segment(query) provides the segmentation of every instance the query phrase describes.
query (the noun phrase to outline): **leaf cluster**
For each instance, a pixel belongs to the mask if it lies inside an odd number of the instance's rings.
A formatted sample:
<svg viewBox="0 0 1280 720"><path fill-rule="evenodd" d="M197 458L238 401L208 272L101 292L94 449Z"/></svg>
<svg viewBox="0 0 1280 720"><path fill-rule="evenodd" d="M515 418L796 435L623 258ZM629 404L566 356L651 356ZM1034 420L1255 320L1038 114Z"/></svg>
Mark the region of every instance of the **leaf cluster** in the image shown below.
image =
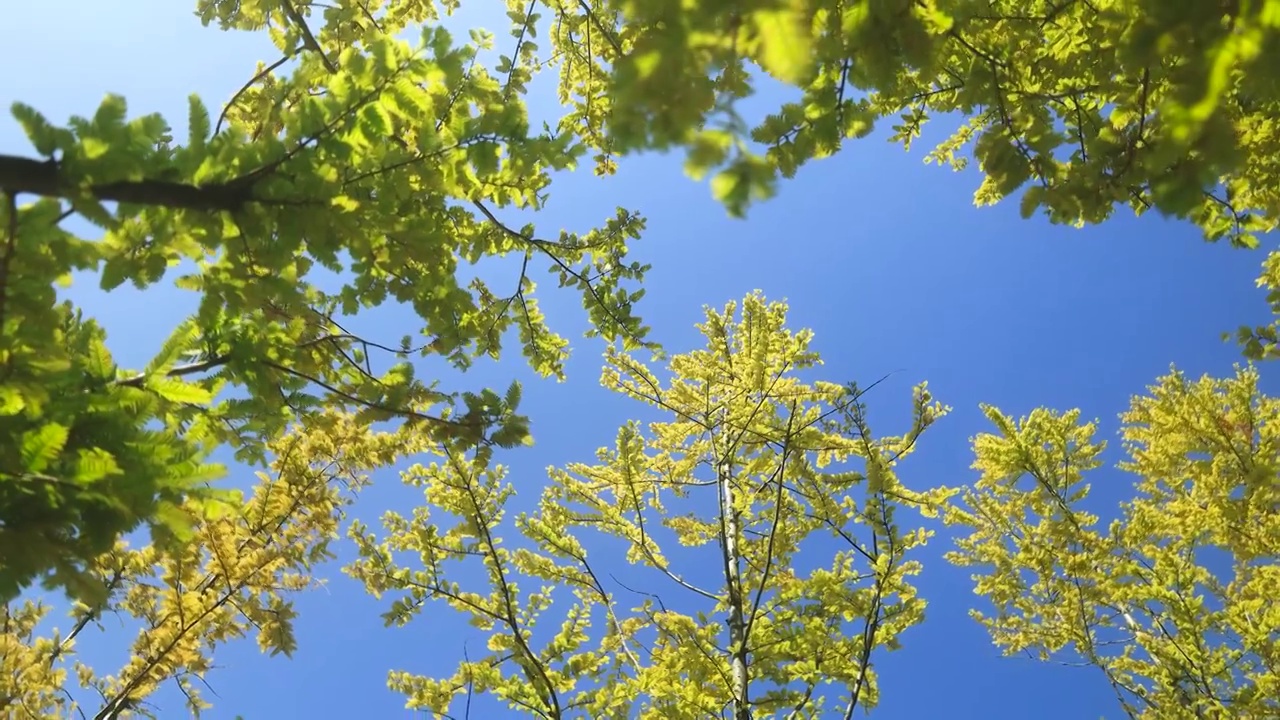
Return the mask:
<svg viewBox="0 0 1280 720"><path fill-rule="evenodd" d="M902 528L894 517L901 508L935 513L948 491L914 492L900 484L892 468L914 447L916 437L944 412L923 387L916 391L913 427L903 437L873 437L857 387L801 382L796 374L818 363L807 332L792 333L785 328L786 306L753 294L721 311L707 310L707 348L670 358L671 381L664 387L646 366L622 352L609 352L602 383L635 400L660 408L669 421L622 426L613 447L599 450L598 463L554 468L535 509L505 520L515 490L502 467L446 449L443 462L408 470L402 477L429 499L409 517L393 511L383 515L381 535L358 523L351 530L361 557L346 569L376 595L395 598L383 619L402 626L437 601L468 617L485 639L487 653L466 659L452 676L434 679L394 670L388 684L406 696L408 706L447 716L474 695L490 694L515 710L540 717L695 718L718 716L726 706L763 716L814 717L875 706L878 694L872 654L897 647L900 633L923 619L924 603L909 582L920 566L912 557L930 534L922 528ZM613 561L589 558L587 547L619 547ZM723 567L719 580L680 567Z"/></svg>
<svg viewBox="0 0 1280 720"><path fill-rule="evenodd" d="M143 522L178 531L176 508L213 473L200 459L213 447L230 445L241 462L264 463L264 447L293 421L336 407L357 411L362 422L401 421L423 426L440 441L510 447L527 441L527 421L493 391L451 392L416 376L412 358L438 357L463 370L480 357L497 357L512 333L532 366L543 375L562 376L569 341L549 329L535 297L532 273L541 263L559 283L580 293L594 333L633 348L653 346L633 308L646 267L625 257L645 220L621 207L597 229L540 238L532 224L510 225L498 215L543 206L552 172L571 168L584 150L570 135L530 130L519 72L499 77L475 61L485 37L463 46L435 24L431 2L395 3L370 9L349 2L323 10L286 3L202 0L200 18L229 30L267 30L281 57L263 64L216 116L192 95L185 139L156 114L130 118L125 99L109 94L93 115L58 124L22 102L11 107L39 158L0 154L0 399L6 426L0 441L4 470L0 528L4 568L0 591L5 598L47 570L60 572L110 547L115 538ZM105 354L103 333L75 307L58 303L54 284L75 272L97 277L107 292L126 283L161 294L164 281L198 296L198 306L142 372L119 371ZM418 322L398 341L366 337L353 327L362 311L392 303L411 309ZM520 268L509 292L477 277L466 267L506 256ZM81 237L61 226L73 214L98 226L101 238ZM39 539L24 559L14 553Z"/></svg>
<svg viewBox="0 0 1280 720"><path fill-rule="evenodd" d="M1280 616L1273 598L1279 593L1280 493L1275 480L1280 463L1280 402L1259 393L1257 371L1239 367L1232 378L1192 380L1175 370L1158 381L1124 413L1121 435L1128 458L1119 466L1136 476L1137 497L1122 504L1119 516L1104 527L1089 509L1088 472L1099 466L1103 443L1094 441L1095 424L1080 422L1079 412L1056 413L1042 409L1019 421L987 407L997 431L974 439L978 480L946 514L946 522L971 530L949 557L956 564L977 568L975 591L992 603L994 613L973 612L1003 651L1095 666L1104 673L1123 711L1131 718L1264 718L1280 713L1280 677L1273 659L1280 648Z"/></svg>
<svg viewBox="0 0 1280 720"><path fill-rule="evenodd" d="M90 599L71 604L65 625L49 627L51 605L31 600L13 601L3 605L0 644L0 711L18 718L92 717L102 720L133 716L166 717L150 700L166 684L176 685L193 717L211 706L205 696L218 647L253 634L264 653L291 655L296 649L293 597L318 583L314 571L333 556L329 547L350 503L368 481L367 473L419 448L427 437L410 430L373 433L351 415L330 412L275 439L267 449L274 456L270 473L259 473L256 485L243 503L212 514L187 506L194 520L182 542L132 548L122 541L92 559L83 582L94 586ZM76 649L95 642L94 627L103 630L107 621L137 626L126 662L109 675L76 658Z"/></svg>
<svg viewBox="0 0 1280 720"><path fill-rule="evenodd" d="M561 98L575 103L565 117L566 127L584 128L582 139L603 154L649 147L686 146L693 174L719 173L711 188L735 215L743 213L750 202L771 195L778 175L790 177L806 162L833 154L850 138L865 137L877 123L892 122L892 139L909 148L932 117L959 118L959 126L929 154L929 161L961 168L975 158L984 178L974 200L981 206L1020 192L1024 216L1042 209L1055 223L1100 223L1120 204L1192 220L1210 237L1248 246L1280 221L1276 179L1278 87L1273 69L1280 66L1280 17L1275 0L1181 3L1152 0L871 0L761 0L743 3L593 0L580 3L554 3L558 43L573 60L561 63ZM760 122L750 122L738 112L739 101L756 93L758 70L801 91L800 99L784 103Z"/></svg>

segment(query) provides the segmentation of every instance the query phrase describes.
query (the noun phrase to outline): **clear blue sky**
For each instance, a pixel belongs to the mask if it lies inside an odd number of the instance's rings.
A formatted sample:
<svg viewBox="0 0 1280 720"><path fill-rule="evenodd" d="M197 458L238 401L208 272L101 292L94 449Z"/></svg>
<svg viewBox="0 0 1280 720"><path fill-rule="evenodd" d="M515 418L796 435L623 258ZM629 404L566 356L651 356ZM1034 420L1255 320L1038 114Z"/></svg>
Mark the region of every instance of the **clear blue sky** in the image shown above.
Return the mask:
<svg viewBox="0 0 1280 720"><path fill-rule="evenodd" d="M660 341L677 353L694 347L703 305L719 306L756 288L791 304L791 325L814 329L826 379L867 381L897 372L868 399L876 426L893 431L905 421L911 385L927 378L936 397L954 408L900 471L912 487L970 482L968 438L987 429L977 407L983 401L1019 415L1039 405L1081 409L1113 439L1119 411L1172 363L1191 373L1228 374L1239 356L1218 334L1243 322L1265 322L1263 295L1253 284L1263 255L1205 244L1193 227L1121 213L1105 225L1079 230L1019 219L1015 203L979 210L970 201L979 177L922 164L923 147L908 155L878 134L805 169L745 221L730 220L703 185L684 178L679 156L628 159L615 179L594 179L587 170L555 181L550 208L535 219L543 233L589 229L622 205L645 213L650 227L633 254L653 266L642 311ZM0 17L0 64L7 68L0 100L31 103L57 123L71 114L91 114L104 92L124 94L134 114L160 110L181 130L187 94L198 91L215 108L252 73L255 61L273 59L265 35L230 34L200 27L189 2L153 0L113 3L48 0L7 5ZM251 641L222 649L210 681L218 694L210 718L407 717L400 698L384 688L387 669L446 675L461 656L459 618L442 608L404 629L383 629L379 617L385 605L370 598L332 564L330 586L300 600L299 651L294 660L260 657ZM926 553L920 591L930 602L927 623L906 633L904 650L880 658L881 718L1076 719L1119 716L1099 672L1001 658L982 629L965 616L973 598L967 574L940 560L949 543L941 534ZM585 321L576 297L557 293L549 282L540 296L553 325L573 339L575 351L567 384L535 380L517 357L477 368L455 387L505 386L513 377L526 381L524 409L532 416L536 447L506 454L513 480L532 497L549 466L588 460L639 407L596 386L602 345L579 338ZM140 365L191 303L173 290L121 290L106 297L84 284L71 294L110 329L110 346L125 365ZM408 511L418 498L383 473L357 514L373 522L386 506ZM80 653L106 673L124 657L120 639L88 635ZM394 308L373 314L360 325L368 334L399 338L407 314ZM30 148L9 116L0 121L0 153L29 154ZM1112 498L1125 494L1125 476L1101 471L1093 485ZM502 39L506 28L497 2L480 19ZM162 717L182 716L174 703Z"/></svg>

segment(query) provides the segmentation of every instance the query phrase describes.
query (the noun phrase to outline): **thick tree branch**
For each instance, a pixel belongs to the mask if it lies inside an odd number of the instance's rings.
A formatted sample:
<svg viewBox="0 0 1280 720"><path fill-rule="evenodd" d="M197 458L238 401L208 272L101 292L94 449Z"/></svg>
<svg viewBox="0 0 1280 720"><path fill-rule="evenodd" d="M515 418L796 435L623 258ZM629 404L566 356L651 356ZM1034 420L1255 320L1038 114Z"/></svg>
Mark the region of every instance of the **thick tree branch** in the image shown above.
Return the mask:
<svg viewBox="0 0 1280 720"><path fill-rule="evenodd" d="M252 191L252 184L240 182L220 183L201 186L151 179L110 182L90 186L87 192L99 201L113 201L138 205L157 206L205 211L209 212L237 210L256 199ZM76 184L70 180L56 161L50 160L42 161L11 155L0 155L0 187L13 194L25 193L48 197L72 199L78 194Z"/></svg>
<svg viewBox="0 0 1280 720"><path fill-rule="evenodd" d="M4 188L4 199L6 206L7 225L5 237L0 257L0 329L2 331L7 311L9 274L13 257L16 251L18 223L18 210L16 200L16 193L0 183L0 188Z"/></svg>

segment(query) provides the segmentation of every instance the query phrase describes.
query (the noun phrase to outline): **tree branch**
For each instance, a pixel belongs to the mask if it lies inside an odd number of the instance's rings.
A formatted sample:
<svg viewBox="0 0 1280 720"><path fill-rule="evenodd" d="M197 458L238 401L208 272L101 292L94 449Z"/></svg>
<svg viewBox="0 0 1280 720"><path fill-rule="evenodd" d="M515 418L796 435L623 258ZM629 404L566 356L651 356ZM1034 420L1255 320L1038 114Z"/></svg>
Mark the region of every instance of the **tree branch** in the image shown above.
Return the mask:
<svg viewBox="0 0 1280 720"><path fill-rule="evenodd" d="M252 191L252 184L238 182L218 183L201 186L151 179L109 182L90 186L87 192L99 201L113 201L138 205L157 206L213 212L237 210L256 199ZM67 177L56 160L41 161L12 155L0 155L0 185L13 195L24 193L71 200L76 196L76 184Z"/></svg>
<svg viewBox="0 0 1280 720"><path fill-rule="evenodd" d="M230 356L221 355L209 359L173 367L165 375L172 378L176 378L207 371L226 364L230 361ZM148 376L143 373L114 381L116 385L129 387L142 388Z"/></svg>

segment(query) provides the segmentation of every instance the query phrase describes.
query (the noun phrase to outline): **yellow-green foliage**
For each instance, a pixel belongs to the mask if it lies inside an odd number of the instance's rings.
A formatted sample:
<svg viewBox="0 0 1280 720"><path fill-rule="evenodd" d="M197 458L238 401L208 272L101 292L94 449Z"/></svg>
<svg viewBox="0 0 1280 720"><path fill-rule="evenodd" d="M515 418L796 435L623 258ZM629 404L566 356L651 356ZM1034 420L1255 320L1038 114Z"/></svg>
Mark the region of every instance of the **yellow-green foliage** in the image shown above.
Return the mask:
<svg viewBox="0 0 1280 720"><path fill-rule="evenodd" d="M407 706L456 715L467 694L489 692L522 714L556 718L707 718L730 705L759 717L845 717L878 701L873 651L897 647L901 631L923 620L924 603L909 582L920 566L912 557L929 532L901 526L895 516L901 507L932 514L948 492L917 493L900 484L893 467L912 449L919 434L946 410L917 387L911 429L900 437L873 437L857 386L802 382L796 374L820 364L807 331L792 333L785 328L786 307L754 295L705 316L706 348L671 358L669 382L664 384L643 363L623 352L609 351L601 383L664 414L663 422L623 425L612 448L600 449L597 463L554 468L536 508L503 523L515 487L485 453L470 456L448 447L439 462L406 471L403 481L422 488L428 503L408 517L392 511L383 516L381 535L358 523L352 530L362 557L347 569L375 594L395 597L385 620L402 625L430 606L450 606L488 636L488 653L471 652L451 677L429 678L394 670L389 685L407 696ZM625 556L588 556L588 547L625 547ZM484 565L483 580L465 570L471 562Z"/></svg>
<svg viewBox="0 0 1280 720"><path fill-rule="evenodd" d="M605 153L650 146L686 145L693 172L721 171L712 188L733 212L741 212L750 200L771 194L776 175L791 176L803 163L834 153L846 139L865 136L880 120L891 120L895 139L909 146L929 118L944 114L960 120L958 129L929 155L932 161L963 166L962 148L971 147L985 177L976 202L993 203L1024 187L1023 213L1042 208L1056 222L1099 222L1120 203L1192 219L1210 236L1247 244L1280 221L1279 126L1280 0L1181 2L1162 0L757 0L722 2L710 0L545 0L555 13L557 49L571 44L573 61L561 63L562 95L578 102L566 119L583 130L583 139ZM754 125L736 112L736 101L755 93L750 72L757 67L803 93ZM763 156L747 140L766 146Z"/></svg>
<svg viewBox="0 0 1280 720"><path fill-rule="evenodd" d="M974 158L982 176L974 201L985 206L1017 194L1025 218L1041 210L1052 222L1080 225L1104 222L1119 205L1187 219L1209 239L1253 248L1280 220L1280 0L544 0L554 13L553 49L570 58L559 64L561 100L570 104L560 125L597 151L597 172L615 172L617 155L638 148L684 146L688 172L697 178L712 174L711 191L736 216L752 203L773 196L779 177L792 177L805 163L835 154L848 140L868 136L877 125L891 124L890 139L910 148L930 120L942 123L948 135L931 149L925 161L961 170ZM765 102L766 118L747 117L739 101L757 93L761 69L800 94L788 103ZM1275 342L1280 325L1238 331L1248 357L1260 359ZM1275 288L1274 255L1260 284Z"/></svg>
<svg viewBox="0 0 1280 720"><path fill-rule="evenodd" d="M31 720L88 716L102 718L129 717L148 709L147 700L163 684L177 682L192 714L210 706L201 691L219 645L254 633L263 652L291 654L298 646L293 633L293 596L319 582L313 574L318 563L332 557L329 547L345 509L366 481L365 473L421 446L420 432L370 433L350 416L326 413L276 439L266 449L274 455L271 474L260 473L258 483L245 504L218 517L201 519L192 529L191 541L169 549L152 545L134 549L123 543L95 558L88 570L96 599L91 603L75 603L64 623L48 616L51 607L41 602L13 601L0 608L0 715ZM116 625L120 619L140 625L127 662L110 674L77 660L77 649L94 641L94 626ZM171 707L153 717L172 717L176 709Z"/></svg>
<svg viewBox="0 0 1280 720"><path fill-rule="evenodd" d="M1128 716L1154 719L1209 718L1272 718L1280 716L1280 636L1280 565L1280 484L1280 401L1259 394L1255 370L1240 368L1232 378L1190 380L1176 371L1162 378L1124 414L1122 436L1128 458L1119 466L1137 477L1137 497L1123 504L1118 518L1105 527L1085 507L1090 488L1084 477L1100 464L1101 443L1093 440L1094 424L1080 422L1078 411L1060 414L1041 409L1017 422L993 408L985 409L998 432L978 436L974 442L979 480L946 515L946 522L973 529L949 558L960 565L977 567L976 591L994 605L995 613L974 612L1006 653L1029 651L1044 659L1079 660L1101 668Z"/></svg>
<svg viewBox="0 0 1280 720"><path fill-rule="evenodd" d="M157 373L145 375L145 384L121 383L99 327L66 304L44 308L49 312L14 318L4 326L13 331L0 340L0 363L7 371L0 390L0 601L15 597L30 579L49 572L49 582L64 585L92 603L98 587L83 571L86 563L112 548L119 533L150 517L164 523L155 539L187 534L187 520L181 508L194 483L220 476L223 468L203 462L202 438L145 427L164 418L166 401L199 402L203 390ZM186 499L192 509L227 495L203 490Z"/></svg>
<svg viewBox="0 0 1280 720"><path fill-rule="evenodd" d="M327 406L359 407L365 420L405 418L432 426L441 440L517 445L527 430L495 393L454 394L414 375L411 357L434 354L464 368L477 356L498 354L504 332L515 327L524 353L540 372L560 376L568 341L547 329L527 272L506 289L457 280L459 265L504 255L543 265L580 293L595 333L642 347L646 329L632 311L644 267L624 257L645 223L621 208L598 229L549 240L500 219L502 208L537 210L546 200L551 175L592 152L599 173L609 173L624 152L684 144L694 176L714 172L712 188L734 213L771 192L776 179L894 117L896 139L909 144L931 114L963 118L959 129L930 159L960 166L969 145L985 176L977 201L990 203L1024 188L1023 212L1043 208L1055 222L1100 222L1118 202L1189 218L1209 236L1248 245L1280 219L1278 86L1268 68L1280 66L1275 39L1280 1L1172 2L1165 0L753 0L732 3L660 0L508 0L512 43L492 69L476 61L495 36L478 30L461 46L439 24L457 0L305 4L267 0L198 0L198 17L225 30L267 32L277 51L217 113L192 95L185 129L154 115L129 118L124 98L108 95L91 115L58 123L21 101L11 107L35 149L31 157L0 154L0 564L0 598L38 579L74 587L86 561L140 523L152 524L160 538L185 533L187 499L216 500L204 482L219 470L201 462L210 447L230 443L243 460L262 461L261 445L293 420ZM59 303L51 286L77 272L98 272L103 287L152 287L167 279L200 296L199 308L141 373L118 371L78 308ZM390 302L412 307L420 321L403 339L366 338L348 329L349 315ZM755 66L803 92L754 126L738 115L735 102L752 94ZM558 72L563 113L553 128L531 129L524 97L534 73ZM1277 329L1241 330L1249 355L1266 356ZM73 213L103 228L101 240L78 237L61 225ZM342 287L325 291L312 280L316 267L343 273Z"/></svg>
<svg viewBox="0 0 1280 720"><path fill-rule="evenodd" d="M516 445L526 436L525 424L496 393L453 394L414 376L410 357L433 355L465 368L475 356L498 355L503 335L513 328L530 363L544 375L561 375L568 342L545 327L530 274L541 265L581 294L594 332L638 348L646 331L631 310L640 293L627 288L645 269L626 260L626 244L642 230L642 218L621 208L599 229L547 239L499 219L503 207L536 210L545 202L551 172L571 167L582 152L572 135L530 130L521 72L493 73L475 60L490 36L460 46L438 25L431 1L304 5L271 0L200 0L197 12L207 25L269 33L280 57L259 67L226 107L215 113L193 95L186 129L174 130L158 114L129 118L125 99L109 94L92 114L59 124L22 102L11 107L34 148L34 157L0 156L0 600L43 576L52 584L76 584L85 565L123 534L146 522L167 535L184 533L186 498L216 499L202 484L221 469L200 462L211 446L230 443L241 460L263 461L262 447L291 421L329 407L359 408L362 422L398 418L426 426L442 440ZM106 291L127 283L146 289L168 280L199 296L199 307L141 373L116 369L98 327L56 296L54 285L76 273L98 273ZM362 337L346 325L360 310L391 302L412 308L419 320L401 339ZM508 288L458 279L460 265L511 255L526 269ZM79 237L61 226L74 213L102 228L102 238ZM321 289L313 269L341 272L341 286Z"/></svg>
<svg viewBox="0 0 1280 720"><path fill-rule="evenodd" d="M974 441L980 480L951 505L951 490L910 491L896 477L897 464L944 409L917 387L911 427L900 437L871 434L860 388L799 378L819 363L808 334L785 329L785 306L754 295L706 316L706 348L672 358L665 382L628 352L652 346L633 308L645 268L625 257L644 220L621 208L598 229L546 239L498 216L543 207L552 175L591 153L602 175L626 152L685 145L689 168L736 214L806 162L894 117L894 139L910 145L929 116L947 114L961 124L928 158L960 168L969 147L983 172L980 205L1022 192L1022 210L1070 224L1102 222L1119 203L1190 219L1209 237L1247 246L1280 222L1279 0L744 0L508 0L514 44L491 70L476 62L493 37L478 31L462 46L438 25L457 0L379 0L306 4L276 0L198 0L199 17L226 30L268 32L277 51L216 114L192 95L184 134L156 114L129 118L124 98L107 95L91 115L56 123L22 102L11 107L34 149L30 157L0 154L0 602L0 713L21 717L125 716L168 680L181 683L193 712L205 705L195 690L220 643L253 632L268 652L293 652L291 595L309 586L362 473L411 453L436 452L438 461L402 474L426 494L424 507L350 528L361 555L346 569L376 595L393 596L387 622L405 624L433 600L469 618L488 642L445 679L393 671L389 684L413 706L443 712L477 691L534 716L603 718L833 717L877 704L876 649L892 649L925 610L911 583L927 530L895 519L901 508L972 529L951 561L983 568L976 587L996 609L978 616L1004 650L1075 655L1102 669L1131 717L1277 718L1280 536L1277 401L1259 396L1253 369L1223 381L1166 376L1126 414L1124 436L1139 494L1104 531L1088 509L1085 475L1100 464L1093 425L1043 409L1018 422L988 407L997 431ZM663 422L625 424L595 463L554 468L535 506L507 517L514 488L492 453L528 440L519 387L453 393L414 376L413 357L437 356L463 369L515 329L524 355L541 374L562 377L569 342L546 327L529 274L539 263L580 294L594 334L622 342L608 353L603 384L664 414ZM97 273L104 289L172 282L200 301L140 371L117 368L100 325L54 291L74 273ZM116 612L142 624L129 661L111 675L79 665L72 654L95 621ZM203 460L220 444L270 467L248 500L207 486L223 470ZM756 65L802 93L754 126L737 114L737 101L752 95ZM556 127L532 130L523 94L541 68L558 71L564 112ZM417 325L398 341L357 335L347 319L386 302L413 308ZM47 606L13 599L36 579L70 590L76 601L66 628L48 633ZM522 264L512 288L458 280L461 266L504 255ZM1275 357L1279 324L1239 332L1250 357ZM1260 281L1280 317L1280 254L1271 255ZM79 237L62 226L74 214L98 225L102 238ZM155 542L132 549L120 537L150 524ZM370 422L400 420L394 433L372 433ZM318 269L339 273L339 287L314 281ZM538 30L550 30L550 50L538 53Z"/></svg>

